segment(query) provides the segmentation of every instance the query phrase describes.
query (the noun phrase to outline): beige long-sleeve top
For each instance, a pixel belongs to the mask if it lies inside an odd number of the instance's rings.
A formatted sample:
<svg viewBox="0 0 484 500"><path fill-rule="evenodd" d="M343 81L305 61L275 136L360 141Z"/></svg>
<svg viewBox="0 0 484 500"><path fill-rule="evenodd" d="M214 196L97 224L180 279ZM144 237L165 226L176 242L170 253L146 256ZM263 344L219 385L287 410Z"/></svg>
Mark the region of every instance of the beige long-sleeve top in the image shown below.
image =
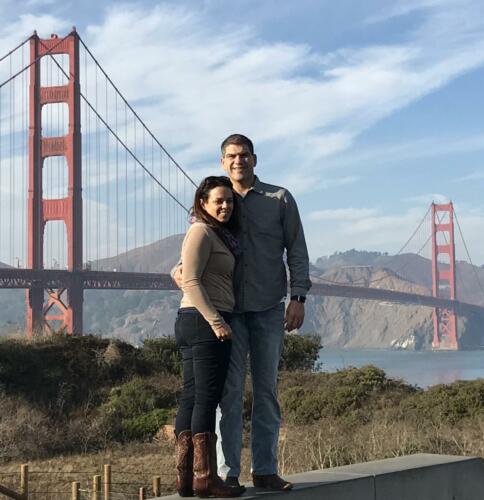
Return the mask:
<svg viewBox="0 0 484 500"><path fill-rule="evenodd" d="M218 311L225 311L229 312L233 310L235 301L233 287L233 273L235 262L234 256L211 228L202 222L194 222L188 230L183 242L181 259L183 264L182 277L183 283L182 287L183 295L181 302L181 307L195 307L212 327L218 327L226 323Z"/></svg>

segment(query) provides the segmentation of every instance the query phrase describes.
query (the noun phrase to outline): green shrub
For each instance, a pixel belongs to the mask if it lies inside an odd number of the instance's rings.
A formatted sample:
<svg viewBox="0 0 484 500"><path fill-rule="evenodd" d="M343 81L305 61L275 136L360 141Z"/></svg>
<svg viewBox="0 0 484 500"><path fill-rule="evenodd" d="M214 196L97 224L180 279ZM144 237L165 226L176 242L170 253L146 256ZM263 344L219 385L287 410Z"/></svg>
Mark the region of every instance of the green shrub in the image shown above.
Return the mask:
<svg viewBox="0 0 484 500"><path fill-rule="evenodd" d="M138 359L139 355L133 346L119 341L111 341L92 336L64 336L60 335L29 342L24 340L10 339L0 341L0 384L7 394L19 395L32 402L47 406L56 411L66 412L88 400L92 400L93 394L101 388L136 374L143 374L145 369ZM105 354L109 351L116 354L107 360Z"/></svg>
<svg viewBox="0 0 484 500"><path fill-rule="evenodd" d="M321 348L321 338L317 335L309 335L305 336L292 334L294 335L286 335L284 339L284 347L279 366L279 370L284 371L293 371L297 370L308 371L312 371L319 368L317 361L319 356L319 352Z"/></svg>
<svg viewBox="0 0 484 500"><path fill-rule="evenodd" d="M154 339L148 339L144 341L142 352L143 359L150 364L153 370L160 372L163 372L180 376L182 373L183 367L181 354L176 345L175 338L171 336L172 337L162 337Z"/></svg>
<svg viewBox="0 0 484 500"><path fill-rule="evenodd" d="M159 430L162 426L172 420L175 413L175 409L162 409L158 408L133 418L122 420L121 424L123 432L127 439L131 439L142 440L152 438Z"/></svg>
<svg viewBox="0 0 484 500"><path fill-rule="evenodd" d="M111 389L108 400L101 408L101 418L110 436L116 440L120 440L144 438L154 434L170 415L173 415L176 404L176 395L177 386L172 384L171 388L161 386L156 380L136 377L126 383ZM162 422L152 433L158 422Z"/></svg>
<svg viewBox="0 0 484 500"><path fill-rule="evenodd" d="M332 373L323 373L291 375L280 386L280 399L285 417L289 422L300 424L306 424L314 422L326 417L341 417L347 421L365 423L380 406L380 399L390 392L400 392L402 384L397 381L386 378L384 371L371 365L360 368L350 368ZM408 387L407 392L414 390Z"/></svg>
<svg viewBox="0 0 484 500"><path fill-rule="evenodd" d="M401 406L402 417L412 418L419 420L425 419L436 424L440 424L444 423L453 425L465 418L484 415L484 380L477 380L473 381L459 381L446 385L439 385L431 387L427 390L423 391L404 401Z"/></svg>
<svg viewBox="0 0 484 500"><path fill-rule="evenodd" d="M108 402L109 412L113 414L120 419L136 417L157 408L170 408L176 404L176 398L175 391L171 392L165 388L156 387L151 382L141 378L136 377L128 382L111 390Z"/></svg>

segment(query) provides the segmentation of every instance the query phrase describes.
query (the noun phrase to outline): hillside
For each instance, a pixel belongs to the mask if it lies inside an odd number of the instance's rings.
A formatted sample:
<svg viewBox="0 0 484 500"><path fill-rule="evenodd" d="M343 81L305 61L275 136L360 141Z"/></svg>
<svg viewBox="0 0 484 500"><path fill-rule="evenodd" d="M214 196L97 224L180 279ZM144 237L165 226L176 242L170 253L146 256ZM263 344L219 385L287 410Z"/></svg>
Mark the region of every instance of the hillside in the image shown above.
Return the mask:
<svg viewBox="0 0 484 500"><path fill-rule="evenodd" d="M316 260L313 270L313 275L320 275L336 268L350 268L360 266L368 266L374 268L385 268L402 277L407 281L421 285L431 290L432 284L431 261L418 255L409 253L393 256L376 252L357 251L353 249L345 252L339 252L327 257L321 257ZM484 287L484 268L471 265L463 261L456 261L457 284L457 295L462 301L479 305L484 305L484 294L475 275L479 277L480 282Z"/></svg>

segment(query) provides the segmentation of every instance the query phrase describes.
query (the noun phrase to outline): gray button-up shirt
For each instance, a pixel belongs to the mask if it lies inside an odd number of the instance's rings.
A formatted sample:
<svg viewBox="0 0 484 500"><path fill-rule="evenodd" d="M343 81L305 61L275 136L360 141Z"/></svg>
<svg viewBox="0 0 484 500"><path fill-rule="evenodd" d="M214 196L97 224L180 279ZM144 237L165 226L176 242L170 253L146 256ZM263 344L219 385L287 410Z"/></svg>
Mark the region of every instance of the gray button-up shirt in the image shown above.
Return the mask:
<svg viewBox="0 0 484 500"><path fill-rule="evenodd" d="M238 312L261 311L269 309L279 303L287 293L287 277L283 256L286 249L290 280L290 294L305 296L311 286L309 275L309 259L303 230L296 202L290 193L284 188L260 182L256 176L254 185L244 197L237 195L240 225L239 236L242 249L242 255L236 264L234 281L236 302L235 309Z"/></svg>

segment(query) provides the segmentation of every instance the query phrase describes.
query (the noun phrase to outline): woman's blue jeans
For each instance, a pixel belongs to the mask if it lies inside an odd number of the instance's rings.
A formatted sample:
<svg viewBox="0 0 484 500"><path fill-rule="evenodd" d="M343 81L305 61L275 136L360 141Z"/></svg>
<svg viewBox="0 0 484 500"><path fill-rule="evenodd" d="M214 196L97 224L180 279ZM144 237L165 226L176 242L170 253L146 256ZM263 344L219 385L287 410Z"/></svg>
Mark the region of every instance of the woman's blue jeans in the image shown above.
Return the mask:
<svg viewBox="0 0 484 500"><path fill-rule="evenodd" d="M220 341L202 315L195 308L183 308L179 310L175 325L175 336L177 345L181 350L183 361L183 390L176 419L175 429L176 435L185 430L191 430L193 434L208 432L215 432L215 412L221 398L230 358L232 342L230 340ZM230 313L221 312L227 322L229 322Z"/></svg>

